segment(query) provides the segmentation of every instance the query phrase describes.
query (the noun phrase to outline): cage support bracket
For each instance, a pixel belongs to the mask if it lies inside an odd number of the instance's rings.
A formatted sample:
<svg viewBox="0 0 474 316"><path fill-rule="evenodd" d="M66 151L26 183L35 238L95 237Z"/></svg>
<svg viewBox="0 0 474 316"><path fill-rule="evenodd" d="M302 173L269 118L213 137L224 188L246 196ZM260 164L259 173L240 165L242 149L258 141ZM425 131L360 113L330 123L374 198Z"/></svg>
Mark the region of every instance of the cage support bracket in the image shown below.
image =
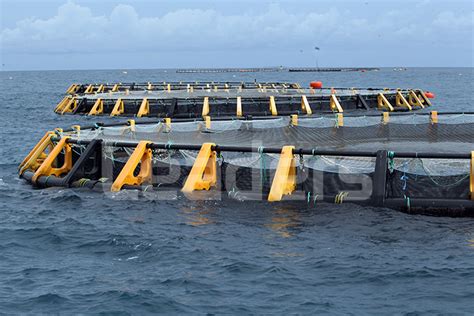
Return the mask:
<svg viewBox="0 0 474 316"><path fill-rule="evenodd" d="M216 156L217 157L216 153L212 148L216 145L213 143L203 143L197 157L182 189L182 192L186 193L190 193L196 190L209 190L211 187L216 185L217 181Z"/></svg>
<svg viewBox="0 0 474 316"><path fill-rule="evenodd" d="M275 98L274 96L270 96L269 101L270 111L273 116L277 116L278 114L277 108L276 105Z"/></svg>
<svg viewBox="0 0 474 316"><path fill-rule="evenodd" d="M91 84L89 84L89 85L84 92L86 94L92 94L94 89L94 86Z"/></svg>
<svg viewBox="0 0 474 316"><path fill-rule="evenodd" d="M101 114L103 113L103 107L104 103L102 99L100 98L99 97L96 101L88 114L89 116Z"/></svg>
<svg viewBox="0 0 474 316"><path fill-rule="evenodd" d="M69 94L74 94L80 86L77 84L71 84L71 86L67 89L66 93Z"/></svg>
<svg viewBox="0 0 474 316"><path fill-rule="evenodd" d="M307 115L311 115L312 114L312 110L310 106L306 96L304 95L303 94L301 101L301 106L304 111Z"/></svg>
<svg viewBox="0 0 474 316"><path fill-rule="evenodd" d="M424 91L420 89L417 89L415 93L419 94L418 95L418 97L422 103L426 103L426 105L430 106L432 105L430 100L426 96Z"/></svg>
<svg viewBox="0 0 474 316"><path fill-rule="evenodd" d="M119 98L116 103L110 115L111 116L115 116L120 115L124 113L124 103L122 99L123 98Z"/></svg>
<svg viewBox="0 0 474 316"><path fill-rule="evenodd" d="M210 112L209 103L209 97L205 96L207 97L204 97L203 102L202 113L202 117L206 117L209 113Z"/></svg>
<svg viewBox="0 0 474 316"><path fill-rule="evenodd" d="M296 186L296 164L295 159L293 154L294 146L283 146L274 178L272 184L268 198L268 201L272 202L275 201L281 201L283 195L289 195L295 190Z"/></svg>
<svg viewBox="0 0 474 316"><path fill-rule="evenodd" d="M54 136L54 132L48 130L41 139L33 148L29 153L23 160L18 167L19 172L20 176L25 170L30 169L36 170L39 166L42 161L46 158L46 154L44 152L48 146L51 146L51 137Z"/></svg>
<svg viewBox="0 0 474 316"><path fill-rule="evenodd" d="M390 103L386 97L383 93L379 93L377 97L378 108L385 108L390 111L394 111L394 109L392 105Z"/></svg>
<svg viewBox="0 0 474 316"><path fill-rule="evenodd" d="M143 98L142 102L141 103L140 107L137 113L137 117L149 116L149 102L147 98Z"/></svg>
<svg viewBox="0 0 474 316"><path fill-rule="evenodd" d="M34 184L39 176L48 176L52 175L59 176L67 172L71 169L72 165L72 152L71 145L67 143L68 137L62 137L60 141L54 147L41 164L35 172L31 180ZM57 157L64 149L64 161L62 167L53 167L53 163L54 163Z"/></svg>
<svg viewBox="0 0 474 316"><path fill-rule="evenodd" d="M240 117L243 115L242 108L242 100L241 96L239 96L237 97L236 114L239 118Z"/></svg>
<svg viewBox="0 0 474 316"><path fill-rule="evenodd" d="M423 104L415 92L416 91L410 90L409 93L409 102L411 106L418 106L422 108L424 108L424 106Z"/></svg>
<svg viewBox="0 0 474 316"><path fill-rule="evenodd" d="M113 183L111 187L111 191L116 192L120 191L124 185L139 185L151 182L152 172L152 150L147 147L152 142L146 141L140 141L129 158L119 174ZM140 170L137 176L134 175L136 169L139 163L140 165Z"/></svg>
<svg viewBox="0 0 474 316"><path fill-rule="evenodd" d="M399 107L404 107L410 110L411 112L412 108L411 106L406 99L400 91L397 91L396 96L396 106Z"/></svg>
<svg viewBox="0 0 474 316"><path fill-rule="evenodd" d="M342 113L343 111L343 109L340 103L335 94L331 94L330 99L330 108L333 112L337 112Z"/></svg>

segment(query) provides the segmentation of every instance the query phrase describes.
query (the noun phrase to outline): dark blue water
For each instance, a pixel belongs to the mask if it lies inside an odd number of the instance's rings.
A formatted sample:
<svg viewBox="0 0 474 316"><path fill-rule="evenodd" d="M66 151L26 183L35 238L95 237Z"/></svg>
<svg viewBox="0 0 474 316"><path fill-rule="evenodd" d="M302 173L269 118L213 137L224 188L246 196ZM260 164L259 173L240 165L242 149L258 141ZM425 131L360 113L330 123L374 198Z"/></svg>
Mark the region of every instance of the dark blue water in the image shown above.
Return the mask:
<svg viewBox="0 0 474 316"><path fill-rule="evenodd" d="M440 111L474 111L472 94L474 78L472 69L411 69L403 73L385 69L379 72L311 74L305 73L261 73L196 75L148 70L98 71L0 72L0 134L0 314L109 314L117 313L138 315L155 313L276 314L362 314L385 315L401 314L420 315L447 314L472 315L474 308L474 218L440 218L405 214L385 208L367 208L346 204L338 206L323 204L313 207L246 202L152 201L134 198L126 193L113 197L88 191L59 189L35 190L16 177L16 166L47 129L97 120L55 115L52 110L72 82L180 80L279 80L298 81L305 85L311 80L320 79L327 86L415 87L433 91L437 96L435 108Z"/></svg>

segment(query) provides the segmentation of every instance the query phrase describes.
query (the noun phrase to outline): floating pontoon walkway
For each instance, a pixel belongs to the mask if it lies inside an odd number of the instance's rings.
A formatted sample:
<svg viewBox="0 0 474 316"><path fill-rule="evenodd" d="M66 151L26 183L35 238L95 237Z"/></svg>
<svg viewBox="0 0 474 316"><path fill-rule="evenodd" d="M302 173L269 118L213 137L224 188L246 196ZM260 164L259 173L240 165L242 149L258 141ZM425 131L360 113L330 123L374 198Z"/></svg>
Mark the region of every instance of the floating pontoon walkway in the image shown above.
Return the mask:
<svg viewBox="0 0 474 316"><path fill-rule="evenodd" d="M328 116L296 116L275 118L271 117L247 119L190 119L174 120L169 118L150 123L140 123L130 119L127 123L99 124L88 127L75 126L67 130L48 131L19 166L19 176L37 187L63 186L68 187L86 187L102 191L138 190L141 194L159 199L179 192L189 198L229 198L241 200L293 201L317 206L321 201L339 204L346 202L442 215L474 216L474 149L472 139L474 132L474 113L435 113L406 114L385 112L377 115L356 116L340 113Z"/></svg>
<svg viewBox="0 0 474 316"><path fill-rule="evenodd" d="M408 111L422 109L432 104L421 89L401 89L341 88L302 89L298 84L284 83L191 83L181 82L179 83L106 84L72 85L68 90L68 95L55 107L55 112L59 114L68 114L140 117L162 117L189 118L211 116L215 117L222 116L274 116L296 114L306 114L335 112L340 113L353 110Z"/></svg>
<svg viewBox="0 0 474 316"><path fill-rule="evenodd" d="M267 67L265 68L202 68L180 69L175 70L178 73L230 73L237 72L241 73L254 72L348 72L371 71L377 71L381 69L377 68L342 68L330 67L332 68L324 67L307 67L297 68L275 67Z"/></svg>
<svg viewBox="0 0 474 316"><path fill-rule="evenodd" d="M232 73L237 72L241 73L256 72L272 72L287 71L286 69L278 67L265 67L263 68L200 68L182 69L178 69L177 68L176 73Z"/></svg>
<svg viewBox="0 0 474 316"><path fill-rule="evenodd" d="M329 68L309 67L304 67L302 68L289 68L288 71L291 72L357 72L374 71L378 71L381 69L377 68Z"/></svg>
<svg viewBox="0 0 474 316"><path fill-rule="evenodd" d="M141 91L146 90L156 90L160 91L167 90L195 90L212 88L213 89L255 89L265 87L282 89L286 88L295 89L300 88L300 85L296 83L280 82L246 82L228 81L224 82L206 81L189 81L169 82L164 81L160 82L153 82L111 83L89 83L81 84L77 83L73 84L67 89L66 93L71 95L76 94L89 94L109 92Z"/></svg>

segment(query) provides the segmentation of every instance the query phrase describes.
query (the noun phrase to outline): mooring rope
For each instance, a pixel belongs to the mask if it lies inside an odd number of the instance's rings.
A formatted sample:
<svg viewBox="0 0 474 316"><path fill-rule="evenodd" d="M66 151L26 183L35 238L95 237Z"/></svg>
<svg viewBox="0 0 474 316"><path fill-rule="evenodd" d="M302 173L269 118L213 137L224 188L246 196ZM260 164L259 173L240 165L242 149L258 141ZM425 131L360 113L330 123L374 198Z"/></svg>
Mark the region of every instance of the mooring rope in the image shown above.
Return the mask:
<svg viewBox="0 0 474 316"><path fill-rule="evenodd" d="M263 146L259 146L258 148L258 152L260 155L260 170L261 184L262 188L264 184L264 180L266 177L266 168L265 157L265 153L263 152L264 148Z"/></svg>

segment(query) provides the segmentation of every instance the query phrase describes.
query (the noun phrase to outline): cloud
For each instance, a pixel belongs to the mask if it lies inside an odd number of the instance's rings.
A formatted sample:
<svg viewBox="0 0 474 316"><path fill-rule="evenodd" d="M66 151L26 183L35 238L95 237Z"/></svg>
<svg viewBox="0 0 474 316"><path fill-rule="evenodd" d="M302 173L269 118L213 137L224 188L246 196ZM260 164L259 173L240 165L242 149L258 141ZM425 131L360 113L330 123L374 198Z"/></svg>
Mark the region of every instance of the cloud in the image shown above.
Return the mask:
<svg viewBox="0 0 474 316"><path fill-rule="evenodd" d="M238 50L291 50L298 51L302 49L309 51L316 45L324 48L329 47L334 50L361 50L406 49L431 45L462 45L455 43L467 37L472 39L474 25L472 12L437 12L433 10L423 10L422 6L433 7L431 1L423 1L417 4L417 13L411 6L401 6L388 10L373 8L372 13L360 14L364 9L355 14L348 9L332 7L322 9L315 1L307 4L303 10L290 10L277 4L270 4L261 12L228 13L212 9L176 9L157 16L148 17L140 16L132 5L119 4L114 7L106 15L96 15L90 8L69 1L59 7L55 15L47 19L30 18L16 22L15 27L2 29L0 33L0 41L3 53L55 54L83 53L150 52Z"/></svg>

